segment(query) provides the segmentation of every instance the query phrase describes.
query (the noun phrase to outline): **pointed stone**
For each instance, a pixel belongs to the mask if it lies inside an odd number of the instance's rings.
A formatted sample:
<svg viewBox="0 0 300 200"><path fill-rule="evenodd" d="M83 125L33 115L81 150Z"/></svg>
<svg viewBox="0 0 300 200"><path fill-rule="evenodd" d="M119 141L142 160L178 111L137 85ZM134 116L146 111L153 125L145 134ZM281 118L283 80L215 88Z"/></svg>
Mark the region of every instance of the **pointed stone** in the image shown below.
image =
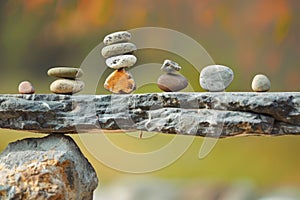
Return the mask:
<svg viewBox="0 0 300 200"><path fill-rule="evenodd" d="M136 88L135 82L130 72L129 72L122 68L123 69L120 69L116 70L109 75L105 81L104 86L105 89L113 93L118 94L128 94L134 91Z"/></svg>
<svg viewBox="0 0 300 200"><path fill-rule="evenodd" d="M166 72L167 73L173 73L177 71L180 71L181 70L181 66L177 63L173 61L169 60L166 59L163 64L161 68L161 70Z"/></svg>

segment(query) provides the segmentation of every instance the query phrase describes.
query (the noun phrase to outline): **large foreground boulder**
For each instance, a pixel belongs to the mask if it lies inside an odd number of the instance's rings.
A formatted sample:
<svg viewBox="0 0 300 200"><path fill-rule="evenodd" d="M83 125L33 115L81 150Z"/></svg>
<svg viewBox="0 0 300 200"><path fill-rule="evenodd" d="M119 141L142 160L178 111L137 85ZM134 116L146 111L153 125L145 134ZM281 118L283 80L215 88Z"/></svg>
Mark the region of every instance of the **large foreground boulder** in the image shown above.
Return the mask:
<svg viewBox="0 0 300 200"><path fill-rule="evenodd" d="M89 200L93 199L93 192L96 188L98 184L96 173L91 165L81 152L73 140L68 136L54 134L43 138L30 138L11 143L0 155L0 200L23 200L27 199L44 200L59 200L63 199L74 200Z"/></svg>

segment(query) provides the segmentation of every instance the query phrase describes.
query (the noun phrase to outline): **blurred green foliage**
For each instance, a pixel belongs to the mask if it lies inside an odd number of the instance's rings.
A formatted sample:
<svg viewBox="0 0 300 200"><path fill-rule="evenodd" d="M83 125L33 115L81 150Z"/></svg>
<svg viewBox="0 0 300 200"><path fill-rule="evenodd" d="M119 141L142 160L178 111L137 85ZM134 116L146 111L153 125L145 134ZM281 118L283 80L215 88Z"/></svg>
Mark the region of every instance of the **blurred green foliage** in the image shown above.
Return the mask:
<svg viewBox="0 0 300 200"><path fill-rule="evenodd" d="M228 65L236 72L235 80L228 90L235 91L250 91L250 83L253 76L257 73L266 73L272 81L272 91L297 91L300 87L298 60L299 54L299 27L300 22L297 9L300 3L296 1L287 1L257 0L244 2L240 1L202 0L204 1L189 0L185 1L179 0L152 1L148 0L135 1L109 0L96 0L56 1L44 0L24 1L8 0L0 2L0 59L1 63L0 74L1 82L0 89L1 93L15 93L19 82L25 79L31 80L35 86L38 92L45 93L49 92L48 86L53 79L46 76L47 69L56 65L70 65L79 66L83 60L94 47L101 42L104 36L108 33L119 30L126 30L139 27L149 26L170 28L188 35L203 45L216 63ZM149 61L155 61L158 54L154 54Z"/></svg>

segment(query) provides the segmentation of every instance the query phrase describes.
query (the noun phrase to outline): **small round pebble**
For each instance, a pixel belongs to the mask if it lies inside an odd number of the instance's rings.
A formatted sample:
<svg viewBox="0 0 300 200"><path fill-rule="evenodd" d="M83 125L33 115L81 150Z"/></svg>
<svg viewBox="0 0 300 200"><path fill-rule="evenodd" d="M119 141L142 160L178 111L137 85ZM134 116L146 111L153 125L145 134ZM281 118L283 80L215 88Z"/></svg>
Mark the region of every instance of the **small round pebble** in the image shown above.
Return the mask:
<svg viewBox="0 0 300 200"><path fill-rule="evenodd" d="M229 86L232 81L234 77L234 73L233 72L229 67L221 65L211 65L202 69L201 73L200 74L200 84L202 88L208 91L213 92L219 92L223 91Z"/></svg>
<svg viewBox="0 0 300 200"><path fill-rule="evenodd" d="M59 79L55 81L50 85L50 88L51 92L58 94L72 94L80 92L84 87L84 82L79 80L63 79Z"/></svg>
<svg viewBox="0 0 300 200"><path fill-rule="evenodd" d="M114 69L118 69L126 67L130 67L134 65L136 63L137 59L134 55L119 55L121 56L116 56L106 59L106 65Z"/></svg>
<svg viewBox="0 0 300 200"><path fill-rule="evenodd" d="M31 94L35 93L35 90L32 84L28 81L24 81L20 83L18 87L18 90L20 94Z"/></svg>
<svg viewBox="0 0 300 200"><path fill-rule="evenodd" d="M120 32L115 32L110 34L106 36L105 37L103 41L103 42L105 45L109 45L117 43L130 41L131 37L131 34L127 31L118 31Z"/></svg>
<svg viewBox="0 0 300 200"><path fill-rule="evenodd" d="M177 63L173 61L169 60L166 59L163 64L161 68L161 70L166 71L164 72L170 73L174 72L179 71L181 70L181 66Z"/></svg>
<svg viewBox="0 0 300 200"><path fill-rule="evenodd" d="M266 75L260 74L259 74L255 76L252 81L252 90L256 92L266 92L270 90L271 86L270 80L269 79Z"/></svg>
<svg viewBox="0 0 300 200"><path fill-rule="evenodd" d="M56 67L49 69L47 74L50 76L61 78L69 78L73 79L81 77L83 75L83 71L79 68L71 67Z"/></svg>
<svg viewBox="0 0 300 200"><path fill-rule="evenodd" d="M107 46L104 47L101 52L103 56L103 57L107 58L115 56L129 53L133 52L137 49L135 45L132 43L126 42L128 43L120 43L114 44Z"/></svg>
<svg viewBox="0 0 300 200"><path fill-rule="evenodd" d="M181 90L187 87L188 86L188 82L186 78L183 76L179 74L168 73L160 76L157 81L157 84L160 89L166 92L176 92Z"/></svg>

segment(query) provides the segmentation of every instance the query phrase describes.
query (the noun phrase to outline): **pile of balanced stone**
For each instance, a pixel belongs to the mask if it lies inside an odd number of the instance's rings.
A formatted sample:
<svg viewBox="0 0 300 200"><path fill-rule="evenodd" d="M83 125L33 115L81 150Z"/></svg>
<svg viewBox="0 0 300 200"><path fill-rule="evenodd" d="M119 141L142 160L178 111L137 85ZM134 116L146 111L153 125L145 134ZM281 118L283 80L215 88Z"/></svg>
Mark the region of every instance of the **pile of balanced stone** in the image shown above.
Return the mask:
<svg viewBox="0 0 300 200"><path fill-rule="evenodd" d="M101 52L103 57L106 58L106 65L114 70L106 79L104 85L105 89L112 93L119 94L128 94L133 92L136 88L136 84L129 70L129 68L135 65L137 61L136 56L132 54L138 49L131 41L131 34L127 31L118 31L105 36L103 42L105 46ZM84 88L84 84L79 78L84 74L80 68L70 67L55 67L48 70L48 75L49 75L60 79L54 81L50 86L51 92L58 94L72 94L80 92ZM200 74L200 86L207 91L212 92L223 92L230 85L233 80L234 76L233 70L226 66L220 65L211 65L203 68ZM183 75L179 74L181 67L178 63L170 60L165 60L162 65L161 70L165 73L157 79L157 85L162 91L169 92L176 92L182 90L188 86L188 80ZM259 74L252 79L252 90L256 92L265 92L270 90L271 84L267 76ZM27 81L22 81L19 86L19 93L24 94L33 94L35 90L31 83Z"/></svg>
<svg viewBox="0 0 300 200"><path fill-rule="evenodd" d="M79 92L83 90L84 86L84 82L78 79L79 78L84 74L80 68L70 67L55 67L48 70L48 75L53 77L60 78L51 83L50 88L51 92L58 94L74 94Z"/></svg>
<svg viewBox="0 0 300 200"><path fill-rule="evenodd" d="M137 49L135 45L130 42L131 38L131 34L126 31L118 31L120 32L115 32L108 35L104 38L103 42L106 46L101 51L103 57L106 58L106 65L110 68L115 69L106 79L104 84L104 88L109 91L113 93L122 94L122 93L127 94L132 92L136 89L136 85L131 73L125 70L132 66L137 62L137 58L132 53Z"/></svg>
<svg viewBox="0 0 300 200"><path fill-rule="evenodd" d="M187 87L188 86L188 82L187 79L183 76L177 73L178 72L181 70L181 66L177 63L173 61L169 60L165 60L161 68L161 70L165 72L166 73L162 75L158 78L157 83L158 87L162 90L166 92L176 92L181 90Z"/></svg>
<svg viewBox="0 0 300 200"><path fill-rule="evenodd" d="M79 68L73 67L64 66L62 67L54 67L49 69L47 75L53 77L58 78L58 79L52 82L50 86L50 91L56 94L74 94L79 92L83 90L85 83L82 81L78 79L83 75L83 71ZM18 89L20 94L31 94L35 93L35 90L32 84L28 81L24 81L19 84L19 85Z"/></svg>

